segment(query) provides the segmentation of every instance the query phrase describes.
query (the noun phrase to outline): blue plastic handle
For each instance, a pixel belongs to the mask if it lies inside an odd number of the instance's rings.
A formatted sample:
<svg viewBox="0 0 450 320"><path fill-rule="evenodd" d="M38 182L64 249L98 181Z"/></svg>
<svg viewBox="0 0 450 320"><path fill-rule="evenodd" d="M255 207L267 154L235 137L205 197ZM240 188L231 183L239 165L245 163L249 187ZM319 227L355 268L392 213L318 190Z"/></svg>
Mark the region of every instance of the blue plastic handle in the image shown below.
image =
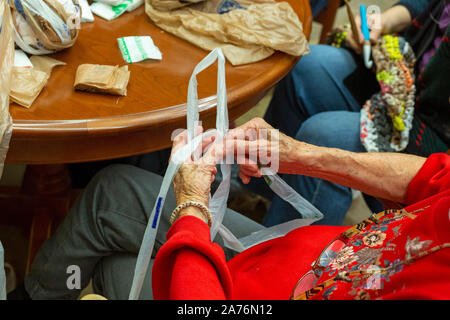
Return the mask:
<svg viewBox="0 0 450 320"><path fill-rule="evenodd" d="M367 21L367 14L366 7L363 5L360 6L361 25L361 30L365 41L369 41L370 39L370 34Z"/></svg>

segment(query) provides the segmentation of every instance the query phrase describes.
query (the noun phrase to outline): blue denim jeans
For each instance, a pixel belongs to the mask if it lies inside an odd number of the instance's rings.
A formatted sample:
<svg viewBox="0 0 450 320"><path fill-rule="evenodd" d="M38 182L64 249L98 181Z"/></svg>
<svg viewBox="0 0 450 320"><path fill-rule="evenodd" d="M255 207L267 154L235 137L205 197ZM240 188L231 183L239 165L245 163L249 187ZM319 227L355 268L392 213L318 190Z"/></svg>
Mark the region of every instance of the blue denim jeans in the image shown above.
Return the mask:
<svg viewBox="0 0 450 320"><path fill-rule="evenodd" d="M357 152L365 151L360 141L359 111L363 102L380 89L373 73L363 67L361 59L347 50L323 45L312 45L310 54L302 57L292 71L282 80L277 85L265 116L265 120L279 130L297 139L314 145L337 148ZM341 225L352 202L352 193L350 188L319 179L296 175L284 175L283 179L315 206L324 214L324 218L316 223L323 225ZM263 224L269 227L292 219L299 218L299 214L291 205L274 195L271 207L264 219ZM373 198L367 197L366 201L373 211L382 210L381 204ZM254 182L251 188L265 194L267 188L259 182Z"/></svg>
<svg viewBox="0 0 450 320"><path fill-rule="evenodd" d="M294 68L276 87L275 92L265 116L266 121L279 130L299 140L315 145L342 149L355 152L366 152L360 141L360 109L367 99L380 90L374 73L364 67L361 57L345 49L322 45L312 45L310 54L302 57ZM319 179L293 175L284 175L284 179L322 212L326 216L315 224L330 225L341 225L352 202L352 194L351 189ZM410 141L404 152L427 157L432 153L445 152L449 148L434 131L428 128L422 133L423 123L416 115L410 135ZM267 227L300 217L297 211L275 195L272 205L263 222ZM362 195L370 209L375 212L383 210L382 205L373 197ZM256 181L251 184L251 189L267 196L268 188L260 181ZM423 142L419 144L417 138L423 138Z"/></svg>
<svg viewBox="0 0 450 320"><path fill-rule="evenodd" d="M326 6L328 4L328 0L309 0L313 17L315 18Z"/></svg>

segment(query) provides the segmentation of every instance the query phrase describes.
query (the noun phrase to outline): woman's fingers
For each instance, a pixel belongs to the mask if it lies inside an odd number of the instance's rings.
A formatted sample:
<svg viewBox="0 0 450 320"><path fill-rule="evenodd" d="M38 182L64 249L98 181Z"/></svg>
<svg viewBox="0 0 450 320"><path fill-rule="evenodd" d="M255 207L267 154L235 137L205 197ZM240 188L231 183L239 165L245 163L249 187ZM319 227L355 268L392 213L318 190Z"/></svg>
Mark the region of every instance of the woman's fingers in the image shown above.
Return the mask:
<svg viewBox="0 0 450 320"><path fill-rule="evenodd" d="M245 165L239 165L239 168L240 172L241 172L247 176L257 177L261 177L262 175L261 171L260 170L257 166Z"/></svg>
<svg viewBox="0 0 450 320"><path fill-rule="evenodd" d="M256 137L253 139L248 139L251 140L255 140L258 136L259 131L262 129L270 130L274 128L273 127L267 123L264 119L257 117L249 121L234 129L230 130L227 134L227 138L231 137L232 136L238 136L242 134L243 131L246 134L254 135Z"/></svg>
<svg viewBox="0 0 450 320"><path fill-rule="evenodd" d="M191 156L191 160L194 161L198 160L201 156L203 151L203 143L200 143L194 151L192 155ZM194 138L202 134L203 134L203 127L200 125L198 125L195 129Z"/></svg>
<svg viewBox="0 0 450 320"><path fill-rule="evenodd" d="M382 31L381 29L372 29L370 33L370 40L372 44L375 44L378 39L380 38Z"/></svg>
<svg viewBox="0 0 450 320"><path fill-rule="evenodd" d="M244 184L248 184L249 183L251 178L248 176L247 176L240 171L238 174L239 178L241 179Z"/></svg>
<svg viewBox="0 0 450 320"><path fill-rule="evenodd" d="M173 138L173 141L171 153L169 160L170 161L175 153L180 149L187 144L187 130L184 130L180 132Z"/></svg>
<svg viewBox="0 0 450 320"><path fill-rule="evenodd" d="M374 44L382 34L382 27L381 14L370 14L367 19L368 21L368 25L370 29L370 41Z"/></svg>

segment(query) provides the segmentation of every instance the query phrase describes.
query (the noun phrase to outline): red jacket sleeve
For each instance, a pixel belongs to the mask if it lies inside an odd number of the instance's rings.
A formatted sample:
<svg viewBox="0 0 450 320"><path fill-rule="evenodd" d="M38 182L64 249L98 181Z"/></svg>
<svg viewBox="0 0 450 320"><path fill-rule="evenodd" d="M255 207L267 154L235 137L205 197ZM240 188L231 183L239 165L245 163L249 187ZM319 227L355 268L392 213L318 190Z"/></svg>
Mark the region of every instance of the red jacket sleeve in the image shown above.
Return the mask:
<svg viewBox="0 0 450 320"><path fill-rule="evenodd" d="M189 216L183 216L174 223L167 234L167 241L158 252L155 259L152 272L152 280L154 299L174 299L192 300L204 299L225 299L231 297L232 281L222 248L218 245L211 242L210 237L210 230L206 223L195 217Z"/></svg>
<svg viewBox="0 0 450 320"><path fill-rule="evenodd" d="M430 156L410 183L407 192L407 205L412 204L449 189L450 187L450 155L438 153Z"/></svg>

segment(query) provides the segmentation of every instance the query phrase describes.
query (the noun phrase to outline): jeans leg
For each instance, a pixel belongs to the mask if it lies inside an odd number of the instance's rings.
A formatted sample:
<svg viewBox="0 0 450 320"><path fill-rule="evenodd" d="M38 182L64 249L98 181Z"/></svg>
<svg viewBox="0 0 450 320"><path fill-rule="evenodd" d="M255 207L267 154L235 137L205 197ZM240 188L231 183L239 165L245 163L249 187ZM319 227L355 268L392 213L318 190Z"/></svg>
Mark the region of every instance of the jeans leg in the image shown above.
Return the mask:
<svg viewBox="0 0 450 320"><path fill-rule="evenodd" d="M93 276L97 288L103 288L115 298L120 293L120 299L127 299L134 271L135 262L147 224L162 182L162 177L133 166L121 165L114 165L100 171L88 185L54 235L46 241L37 254L30 273L25 280L26 290L32 299L76 299ZM261 229L261 225L241 215L229 210L224 219L224 225L239 237ZM165 236L170 226L169 219L176 203L172 188L168 192L162 214L155 243L154 257L156 252L166 240ZM69 276L66 269L72 265L79 266L81 283L79 289L69 289L66 283ZM115 279L117 276L117 283L100 285L97 279ZM144 297L151 297L151 284L148 280L148 288L143 289ZM94 276L98 271L105 271L100 276Z"/></svg>
<svg viewBox="0 0 450 320"><path fill-rule="evenodd" d="M95 269L92 281L94 291L110 300L128 300L129 294L131 289L137 257L137 254L129 253L117 253L100 260ZM151 281L151 272L148 272L145 278L141 291L139 299L142 300L153 300L153 295ZM148 270L152 270L154 261L153 257L149 264Z"/></svg>
<svg viewBox="0 0 450 320"><path fill-rule="evenodd" d="M328 4L328 0L309 0L313 17L315 18L327 5Z"/></svg>
<svg viewBox="0 0 450 320"><path fill-rule="evenodd" d="M310 45L311 50L310 54L303 56L291 72L277 84L274 94L264 118L270 124L289 136L294 137L305 120L314 115L322 112L342 110L351 111L359 111L364 101L379 89L378 84L373 73L364 67L360 56L356 56L348 50L325 45Z"/></svg>
<svg viewBox="0 0 450 320"><path fill-rule="evenodd" d="M133 166L119 165L114 165L99 172L88 185L81 196L71 209L68 215L52 237L46 241L37 254L30 273L25 280L25 286L28 293L33 299L73 299L77 298L82 288L86 286L91 278L96 264L104 257L121 252L138 253L145 228L163 178ZM155 245L155 250L165 241L165 234L169 227L168 218L175 206L173 191L169 191L163 211ZM81 289L69 289L66 284L68 276L67 268L72 265L79 266L81 273Z"/></svg>
<svg viewBox="0 0 450 320"><path fill-rule="evenodd" d="M303 123L309 118L319 113L338 110L359 112L366 99L379 90L379 86L373 73L363 66L362 58L345 49L324 45L310 45L311 50L310 54L303 56L291 72L277 84L271 101L265 115L264 119L275 128L290 136L295 137ZM253 179L246 187L252 191L271 199L273 193L261 179Z"/></svg>
<svg viewBox="0 0 450 320"><path fill-rule="evenodd" d="M310 118L302 125L295 139L319 146L324 146L359 152L365 151L364 150L359 137L359 112L337 111L320 113ZM283 179L292 187L324 214L324 218L314 224L327 225L341 225L346 213L351 205L352 199L352 194L350 188L339 185L320 179L297 175L283 175ZM285 222L300 217L299 213L289 204L277 196L275 196L270 209L264 219L263 224L269 226Z"/></svg>

